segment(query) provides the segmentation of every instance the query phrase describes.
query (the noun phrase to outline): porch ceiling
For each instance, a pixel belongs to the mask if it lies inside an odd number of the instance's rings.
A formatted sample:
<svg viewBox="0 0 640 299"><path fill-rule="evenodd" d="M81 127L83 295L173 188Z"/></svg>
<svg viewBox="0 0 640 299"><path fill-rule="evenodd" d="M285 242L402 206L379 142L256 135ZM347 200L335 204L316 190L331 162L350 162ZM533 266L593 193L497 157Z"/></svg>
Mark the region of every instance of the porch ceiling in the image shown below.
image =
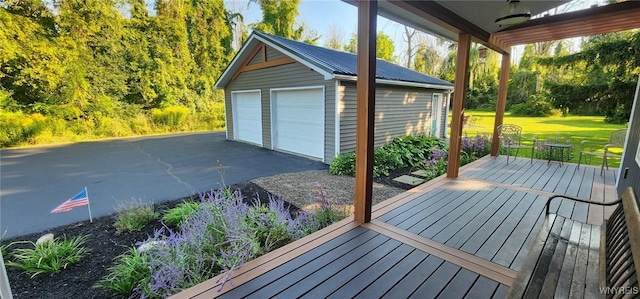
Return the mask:
<svg viewBox="0 0 640 299"><path fill-rule="evenodd" d="M425 1L379 0L378 5L379 15L403 24L452 40L457 41L459 33L466 32L471 34L474 42L481 43L501 53L509 53L511 45L523 44L619 31L636 28L640 28L640 1L629 1L590 8L578 11L533 19L526 23L507 27L498 27L494 22L501 9L507 5L506 1L450 1L443 0ZM550 10L569 2L565 0L555 1L521 0L531 11L534 16ZM342 0L357 6L357 0Z"/></svg>

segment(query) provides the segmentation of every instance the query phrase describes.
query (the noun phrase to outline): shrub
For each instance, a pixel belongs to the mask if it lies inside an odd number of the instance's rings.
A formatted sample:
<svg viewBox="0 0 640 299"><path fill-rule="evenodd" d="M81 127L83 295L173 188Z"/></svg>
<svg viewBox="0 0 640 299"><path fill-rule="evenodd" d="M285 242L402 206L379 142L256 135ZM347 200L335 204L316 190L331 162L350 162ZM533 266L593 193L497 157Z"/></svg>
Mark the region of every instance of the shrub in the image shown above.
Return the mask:
<svg viewBox="0 0 640 299"><path fill-rule="evenodd" d="M354 152L350 152L348 153L342 153L335 157L330 164L329 169L330 173L336 175L348 175L353 176L355 173L355 159L356 157Z"/></svg>
<svg viewBox="0 0 640 299"><path fill-rule="evenodd" d="M535 117L552 116L558 116L562 115L561 111L553 108L552 104L541 95L531 95L527 101L513 106L510 111L511 111L511 115L518 116L531 116Z"/></svg>
<svg viewBox="0 0 640 299"><path fill-rule="evenodd" d="M180 106L172 106L162 109L151 109L152 117L153 121L156 125L165 126L176 129L182 126L185 122L190 112L188 108Z"/></svg>
<svg viewBox="0 0 640 299"><path fill-rule="evenodd" d="M177 227L201 208L200 204L196 202L184 202L179 204L175 207L165 212L161 220L167 225L173 227Z"/></svg>
<svg viewBox="0 0 640 299"><path fill-rule="evenodd" d="M429 180L437 177L447 172L447 152L444 150L435 150L432 155L430 159L426 160L422 165L422 169L427 173L426 177L428 181Z"/></svg>
<svg viewBox="0 0 640 299"><path fill-rule="evenodd" d="M406 136L404 137L395 138L392 142L374 150L374 177L387 176L391 170L406 167L413 167L420 166L422 162L429 158L435 150L447 149L447 145L444 141L434 137L422 136ZM331 174L340 175L349 175L353 176L355 173L355 153L351 152L341 154L332 161L329 169Z"/></svg>
<svg viewBox="0 0 640 299"><path fill-rule="evenodd" d="M89 235L82 235L69 239L65 236L61 241L58 237L53 242L46 244L36 244L33 242L20 242L12 244L24 243L29 244L34 248L25 248L15 249L11 254L12 260L6 263L7 266L17 268L22 270L33 278L34 276L44 273L56 273L70 265L78 262L91 251L84 246L89 238Z"/></svg>
<svg viewBox="0 0 640 299"><path fill-rule="evenodd" d="M258 256L280 247L300 238L304 235L299 227L299 223L293 220L290 213L284 206L284 200L269 198L269 205L259 204L254 206L249 209L245 218L245 223L248 230L253 236L252 255Z"/></svg>
<svg viewBox="0 0 640 299"><path fill-rule="evenodd" d="M34 143L37 136L46 127L46 118L40 114L36 113L31 115L26 115L21 112L4 112L0 109L0 146L7 146L18 145L22 143Z"/></svg>
<svg viewBox="0 0 640 299"><path fill-rule="evenodd" d="M349 213L344 209L340 209L335 205L334 200L329 197L326 191L321 184L316 184L316 188L312 189L312 200L316 203L312 213L303 215L300 220L304 231L308 234L326 227L347 217Z"/></svg>
<svg viewBox="0 0 640 299"><path fill-rule="evenodd" d="M488 134L482 135L478 134L473 138L466 136L463 137L461 143L461 166L469 163L489 154L491 150L491 141Z"/></svg>
<svg viewBox="0 0 640 299"><path fill-rule="evenodd" d="M158 219L159 215L154 209L153 204L145 203L141 201L132 200L130 202L122 204L116 209L117 213L114 225L118 233L124 233L134 231L139 231L154 220Z"/></svg>
<svg viewBox="0 0 640 299"><path fill-rule="evenodd" d="M126 298L131 296L136 288L140 287L144 281L148 279L150 275L149 258L145 254L140 252L134 248L130 248L128 252L118 256L115 260L114 265L107 270L108 274L92 287L110 290L114 293Z"/></svg>

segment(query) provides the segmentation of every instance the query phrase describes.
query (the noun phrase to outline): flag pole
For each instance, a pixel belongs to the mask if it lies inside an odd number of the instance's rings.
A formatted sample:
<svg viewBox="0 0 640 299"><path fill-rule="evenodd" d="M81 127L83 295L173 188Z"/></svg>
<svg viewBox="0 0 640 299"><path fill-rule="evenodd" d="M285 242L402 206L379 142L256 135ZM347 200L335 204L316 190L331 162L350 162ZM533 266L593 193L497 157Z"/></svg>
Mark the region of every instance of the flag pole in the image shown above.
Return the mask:
<svg viewBox="0 0 640 299"><path fill-rule="evenodd" d="M90 219L90 223L92 223L92 216L90 206L90 202L88 194L87 187L83 188L85 189L85 193L87 196L88 210Z"/></svg>

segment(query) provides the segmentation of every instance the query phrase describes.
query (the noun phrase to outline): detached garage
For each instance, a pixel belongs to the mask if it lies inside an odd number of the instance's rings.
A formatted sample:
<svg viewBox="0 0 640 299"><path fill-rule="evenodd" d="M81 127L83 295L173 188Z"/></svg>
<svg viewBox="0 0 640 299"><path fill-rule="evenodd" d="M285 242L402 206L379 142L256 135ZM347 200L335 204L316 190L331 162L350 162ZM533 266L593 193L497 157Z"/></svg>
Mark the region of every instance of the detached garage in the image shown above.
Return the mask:
<svg viewBox="0 0 640 299"><path fill-rule="evenodd" d="M227 139L245 142L271 149L315 158L328 163L340 153L355 151L356 102L356 55L315 46L259 32L254 31L217 82L215 87L224 89L227 133ZM377 65L375 144L379 146L398 136L426 134L442 138L446 137L448 105L453 88L452 84L379 59Z"/></svg>

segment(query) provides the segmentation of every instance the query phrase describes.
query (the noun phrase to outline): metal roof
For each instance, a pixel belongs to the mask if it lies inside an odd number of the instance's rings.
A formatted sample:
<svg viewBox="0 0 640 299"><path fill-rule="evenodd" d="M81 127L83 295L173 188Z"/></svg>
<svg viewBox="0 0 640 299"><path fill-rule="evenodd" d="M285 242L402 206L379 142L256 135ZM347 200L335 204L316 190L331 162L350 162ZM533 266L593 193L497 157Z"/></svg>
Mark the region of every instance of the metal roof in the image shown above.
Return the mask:
<svg viewBox="0 0 640 299"><path fill-rule="evenodd" d="M266 44L304 64L314 66L316 70L324 74L331 74L326 79L355 79L357 75L357 57L355 54L334 50L312 45L257 31L253 31L246 44L240 51L220 78L216 84L218 88L223 87L228 83L233 75L235 69L239 68L238 61L243 61L248 52L248 45L256 40L262 41ZM418 86L448 89L453 89L453 84L448 82L377 58L376 77L380 83L391 84Z"/></svg>

